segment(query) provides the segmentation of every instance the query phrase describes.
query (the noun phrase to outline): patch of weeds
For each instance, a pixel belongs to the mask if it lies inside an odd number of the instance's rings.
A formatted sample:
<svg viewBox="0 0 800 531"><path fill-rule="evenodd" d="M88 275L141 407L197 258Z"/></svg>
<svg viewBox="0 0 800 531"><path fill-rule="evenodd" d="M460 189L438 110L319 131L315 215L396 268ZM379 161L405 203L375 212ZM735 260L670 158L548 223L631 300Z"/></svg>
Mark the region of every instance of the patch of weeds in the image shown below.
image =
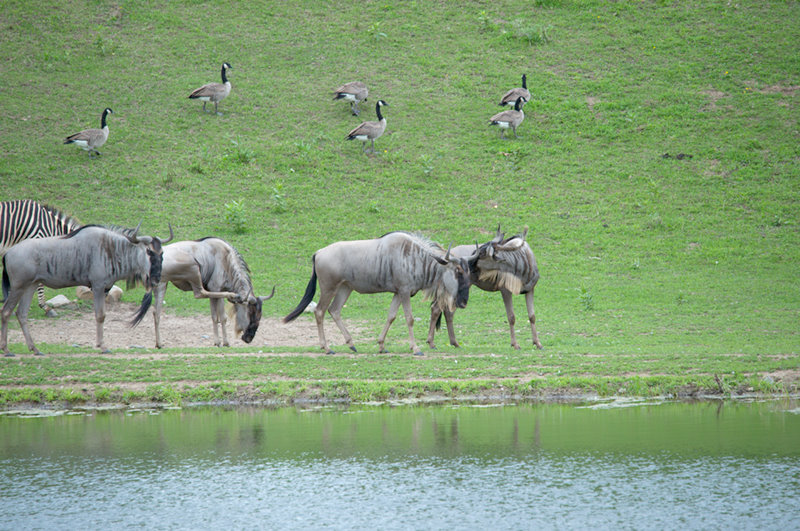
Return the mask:
<svg viewBox="0 0 800 531"><path fill-rule="evenodd" d="M367 34L374 40L378 40L382 39L387 38L387 34L381 30L381 21L373 22L367 30Z"/></svg>
<svg viewBox="0 0 800 531"><path fill-rule="evenodd" d="M188 170L189 172L197 175L201 175L205 173L204 169L200 163L194 163L189 166Z"/></svg>
<svg viewBox="0 0 800 531"><path fill-rule="evenodd" d="M271 190L271 199L273 211L277 213L284 213L288 211L288 207L284 190L284 185L282 181L277 181L273 186Z"/></svg>
<svg viewBox="0 0 800 531"><path fill-rule="evenodd" d="M773 218L770 224L774 227L780 227L784 226L792 224L791 223L791 221L787 220L781 216L776 214Z"/></svg>
<svg viewBox="0 0 800 531"><path fill-rule="evenodd" d="M657 213L652 213L648 218L646 224L646 228L653 230L664 228L664 223L662 217Z"/></svg>
<svg viewBox="0 0 800 531"><path fill-rule="evenodd" d="M595 307L592 293L584 285L580 289L579 300L585 312L593 311Z"/></svg>
<svg viewBox="0 0 800 531"><path fill-rule="evenodd" d="M676 298L676 302L679 306L687 302L685 297L683 294L679 294Z"/></svg>
<svg viewBox="0 0 800 531"><path fill-rule="evenodd" d="M235 233L240 234L246 232L247 223L244 206L234 199L232 202L224 204L225 211L224 216L225 221L229 224Z"/></svg>
<svg viewBox="0 0 800 531"><path fill-rule="evenodd" d="M482 10L477 14L478 24L481 32L483 33L494 29L495 26L491 19L486 10Z"/></svg>
<svg viewBox="0 0 800 531"><path fill-rule="evenodd" d="M98 35L94 41L93 45L100 56L106 57L107 56L111 56L115 54L117 50L117 46L112 42L114 41L104 39L101 35Z"/></svg>
<svg viewBox="0 0 800 531"><path fill-rule="evenodd" d="M380 208L376 203L372 203L367 209L367 212L373 214L377 214L381 212Z"/></svg>
<svg viewBox="0 0 800 531"><path fill-rule="evenodd" d="M511 24L511 28L508 33L511 37L523 40L527 42L529 46L545 44L550 42L549 32L553 27L549 25L533 24L520 19L516 19Z"/></svg>
<svg viewBox="0 0 800 531"><path fill-rule="evenodd" d="M224 160L239 164L248 164L254 160L255 156L255 151L238 146L226 154L223 158Z"/></svg>
<svg viewBox="0 0 800 531"><path fill-rule="evenodd" d="M162 187L167 190L182 191L185 187L185 185L177 181L173 172L169 171L166 175L162 176Z"/></svg>
<svg viewBox="0 0 800 531"><path fill-rule="evenodd" d="M428 155L424 154L419 157L419 158L422 171L425 176L429 176L433 172L434 166L432 157Z"/></svg>

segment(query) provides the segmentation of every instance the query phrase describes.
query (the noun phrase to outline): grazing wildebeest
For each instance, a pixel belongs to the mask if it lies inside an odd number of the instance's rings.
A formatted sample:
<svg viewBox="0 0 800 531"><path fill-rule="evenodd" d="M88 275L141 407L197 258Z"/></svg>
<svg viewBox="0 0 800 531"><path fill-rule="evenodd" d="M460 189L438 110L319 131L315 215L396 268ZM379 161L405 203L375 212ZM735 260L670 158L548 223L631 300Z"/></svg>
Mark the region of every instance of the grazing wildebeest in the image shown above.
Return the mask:
<svg viewBox="0 0 800 531"><path fill-rule="evenodd" d="M193 291L195 298L209 298L210 302L215 346L229 346L226 329L226 317L224 309L225 298L233 304L232 310L235 314L235 333L246 343L250 343L256 334L262 314L262 302L274 296L274 286L271 295L264 297L255 297L248 266L242 256L233 246L219 238L209 237L194 241L180 241L164 247L161 281L155 290L154 319L157 349L163 346L159 330L161 309L168 281L182 291ZM219 342L218 325L222 327L222 343Z"/></svg>
<svg viewBox="0 0 800 531"><path fill-rule="evenodd" d="M77 229L80 225L76 220L56 209L33 200L15 200L0 202L0 258L12 246L26 239L63 235ZM38 304L48 317L56 317L56 312L46 305L43 286L37 285L37 296Z"/></svg>
<svg viewBox="0 0 800 531"><path fill-rule="evenodd" d="M162 261L162 241L157 237L137 235L139 227L135 229L112 229L91 225L86 225L64 236L26 240L11 248L3 258L2 288L4 300L2 311L2 335L0 339L0 347L6 356L13 356L7 346L8 321L13 310L19 305L16 313L29 350L37 355L41 354L34 344L28 328L27 316L34 291L38 283L56 289L74 286L87 286L94 292L94 308L97 326L97 347L107 352L103 339L103 324L105 317L105 296L117 280L127 279L129 286L139 282L143 283L146 290L141 306L131 322L132 326L138 324L147 312L152 300L152 289L159 283ZM172 230L170 226L170 237L167 242L172 239Z"/></svg>
<svg viewBox="0 0 800 531"><path fill-rule="evenodd" d="M491 292L500 291L504 302L510 327L511 345L516 349L520 349L515 334L515 318L512 299L512 294L525 294L528 315L532 333L533 344L538 348L542 348L535 326L534 299L534 288L539 279L537 263L534 255L526 241L527 229L521 234L505 239L499 228L494 239L479 246L464 245L453 248L452 253L456 256L469 256L476 255L470 262L470 274L472 284L485 291ZM433 306L431 310L431 318L427 343L435 349L434 340L435 329L440 326L442 313L444 313L451 345L458 347L453 326L453 311L443 310Z"/></svg>
<svg viewBox="0 0 800 531"><path fill-rule="evenodd" d="M464 308L468 302L469 286L469 266L465 259L454 259L440 246L420 236L402 232L393 232L372 240L348 241L336 242L316 252L312 257L312 274L301 302L284 320L286 324L299 316L314 297L317 280L320 288L320 298L314 311L321 347L327 354L333 354L324 335L323 321L326 309L338 326L351 350L357 351L341 317L341 310L351 292L367 293L394 292L390 306L387 321L378 339L380 352L385 352L384 346L385 338L401 304L406 318L412 352L421 355L414 338L410 297L420 291L433 300L434 306L451 311L457 307Z"/></svg>

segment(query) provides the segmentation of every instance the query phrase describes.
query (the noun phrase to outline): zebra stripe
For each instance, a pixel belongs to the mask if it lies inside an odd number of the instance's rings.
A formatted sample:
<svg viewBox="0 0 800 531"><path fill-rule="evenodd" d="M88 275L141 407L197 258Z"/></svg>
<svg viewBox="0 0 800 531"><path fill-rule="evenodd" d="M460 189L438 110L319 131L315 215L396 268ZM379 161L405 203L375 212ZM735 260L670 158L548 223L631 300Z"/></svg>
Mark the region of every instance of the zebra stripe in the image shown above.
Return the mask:
<svg viewBox="0 0 800 531"><path fill-rule="evenodd" d="M33 200L14 200L0 202L0 257L4 254L10 247L26 239L54 236L66 234L81 226L76 220L54 208L39 203Z"/></svg>

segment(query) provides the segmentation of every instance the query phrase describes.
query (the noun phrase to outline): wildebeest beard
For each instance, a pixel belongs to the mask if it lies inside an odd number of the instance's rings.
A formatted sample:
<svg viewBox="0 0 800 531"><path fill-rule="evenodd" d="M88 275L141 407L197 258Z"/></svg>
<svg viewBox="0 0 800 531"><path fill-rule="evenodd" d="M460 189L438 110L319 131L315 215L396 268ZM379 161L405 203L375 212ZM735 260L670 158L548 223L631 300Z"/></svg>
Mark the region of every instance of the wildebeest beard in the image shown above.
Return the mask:
<svg viewBox="0 0 800 531"><path fill-rule="evenodd" d="M250 343L254 338L260 323L262 312L262 301L255 297L255 303L247 302L243 303L246 307L246 314L248 321L247 327L240 338L246 343ZM238 319L235 327L239 328Z"/></svg>

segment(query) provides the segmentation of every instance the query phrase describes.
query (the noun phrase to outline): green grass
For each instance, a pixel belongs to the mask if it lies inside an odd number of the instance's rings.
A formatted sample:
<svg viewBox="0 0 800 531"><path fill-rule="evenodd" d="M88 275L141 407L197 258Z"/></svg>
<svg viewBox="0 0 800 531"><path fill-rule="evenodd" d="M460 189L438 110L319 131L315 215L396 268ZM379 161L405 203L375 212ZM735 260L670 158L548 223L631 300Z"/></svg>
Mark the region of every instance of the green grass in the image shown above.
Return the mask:
<svg viewBox="0 0 800 531"><path fill-rule="evenodd" d="M143 224L144 232L165 235L171 222L179 240L215 235L231 241L248 260L259 295L277 288L264 313L282 317L296 305L309 278L311 253L333 241L375 237L392 230L419 231L444 244L488 240L499 222L508 233L530 228L528 237L543 275L536 292L537 325L545 352L531 352L521 296L515 303L522 353L511 352L500 296L472 291L469 307L455 315L464 357L491 366L492 354L544 361L571 378L698 373L697 382L718 373L757 374L772 371L757 359L782 359L778 370L798 374L800 295L796 264L800 258L800 147L798 128L800 5L796 2L551 1L452 4L428 2L244 3L213 10L189 1L156 6L139 2L6 2L2 11L3 103L0 110L0 199L33 198L57 207L86 223ZM433 359L403 361L424 373L391 371L398 358L356 357L355 374L327 373L339 360L313 357L298 379L399 379L529 378L504 365L476 374L446 370ZM525 72L532 95L518 139L505 141L487 123L504 91L517 85ZM372 119L377 98L387 100L388 134L377 141L378 155L366 156L343 136L362 119ZM222 61L231 62L232 95L220 105L223 116L204 114L188 92L218 77ZM72 132L97 125L104 106L112 107L110 139L97 160L61 141ZM389 296L352 295L343 318L364 322L377 334L385 318ZM370 96L359 119L329 95L336 85L358 79L369 84ZM251 379L253 367L232 357L229 371L189 374L202 381ZM169 307L180 313L206 313L207 303L170 289ZM398 319L387 340L395 353L407 351L406 332ZM424 339L428 304L415 297L417 339ZM44 383L69 369L47 359L53 374L31 376ZM327 332L335 346L342 338L332 326ZM386 365L376 376L367 375L371 364ZM32 385L6 375L5 385ZM99 384L113 385L115 372L116 368ZM137 301L142 293L133 291L124 300ZM589 354L601 361L582 365Z"/></svg>

